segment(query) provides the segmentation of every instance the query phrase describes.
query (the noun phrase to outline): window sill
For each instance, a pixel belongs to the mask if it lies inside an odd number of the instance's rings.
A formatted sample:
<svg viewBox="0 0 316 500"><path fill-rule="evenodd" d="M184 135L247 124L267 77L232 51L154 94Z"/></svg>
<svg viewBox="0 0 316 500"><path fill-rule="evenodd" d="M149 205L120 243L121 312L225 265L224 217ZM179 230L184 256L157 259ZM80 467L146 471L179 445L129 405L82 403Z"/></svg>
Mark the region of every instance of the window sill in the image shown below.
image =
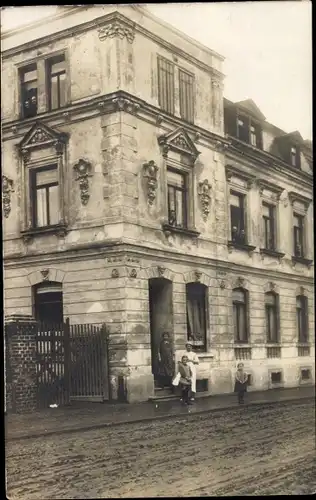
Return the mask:
<svg viewBox="0 0 316 500"><path fill-rule="evenodd" d="M214 354L205 352L196 352L197 355L199 359L203 360L207 360L209 358L213 359L215 357Z"/></svg>
<svg viewBox="0 0 316 500"><path fill-rule="evenodd" d="M163 224L162 225L163 230L166 234L174 232L172 233L176 233L191 237L193 237L197 238L200 234L198 231L186 228L184 228L176 227L165 223Z"/></svg>
<svg viewBox="0 0 316 500"><path fill-rule="evenodd" d="M57 224L57 225L41 227L39 228L32 228L27 230L21 231L21 236L25 239L30 239L37 235L46 234L55 234L58 236L65 236L67 233L67 228L65 224Z"/></svg>
<svg viewBox="0 0 316 500"><path fill-rule="evenodd" d="M314 260L307 259L303 257L292 256L292 261L294 264L295 265L296 263L300 263L309 267L312 265L313 261Z"/></svg>
<svg viewBox="0 0 316 500"><path fill-rule="evenodd" d="M256 247L256 246L240 243L232 241L228 241L228 248L234 248L238 250L245 251L249 253L254 251Z"/></svg>
<svg viewBox="0 0 316 500"><path fill-rule="evenodd" d="M276 257L280 259L284 257L285 255L285 253L279 252L278 251L264 248L260 248L260 254L268 255L274 257Z"/></svg>

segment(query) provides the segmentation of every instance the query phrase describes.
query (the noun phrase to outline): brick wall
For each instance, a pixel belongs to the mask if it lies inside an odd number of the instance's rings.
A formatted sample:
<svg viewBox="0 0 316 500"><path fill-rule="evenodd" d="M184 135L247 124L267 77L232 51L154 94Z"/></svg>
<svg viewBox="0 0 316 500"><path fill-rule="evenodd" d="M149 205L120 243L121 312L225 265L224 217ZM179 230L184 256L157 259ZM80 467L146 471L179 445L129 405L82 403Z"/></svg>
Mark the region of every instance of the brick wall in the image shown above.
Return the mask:
<svg viewBox="0 0 316 500"><path fill-rule="evenodd" d="M36 323L31 317L14 315L6 318L5 325L6 370L6 411L14 413L22 413L36 410L37 406L37 389L36 366Z"/></svg>

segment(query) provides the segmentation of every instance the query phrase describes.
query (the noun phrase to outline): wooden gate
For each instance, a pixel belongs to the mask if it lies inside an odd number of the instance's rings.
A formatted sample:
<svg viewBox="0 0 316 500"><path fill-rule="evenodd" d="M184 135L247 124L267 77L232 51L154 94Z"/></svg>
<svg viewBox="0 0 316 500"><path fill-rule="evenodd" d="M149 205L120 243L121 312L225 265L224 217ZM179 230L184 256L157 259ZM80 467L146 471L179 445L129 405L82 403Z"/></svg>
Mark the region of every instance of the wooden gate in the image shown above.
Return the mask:
<svg viewBox="0 0 316 500"><path fill-rule="evenodd" d="M68 318L65 323L56 325L39 323L37 331L37 369L38 403L39 408L46 408L52 404L62 405L67 404L72 400L91 401L104 401L109 399L108 353L107 344L107 335L105 326L88 324L80 325L70 325Z"/></svg>
<svg viewBox="0 0 316 500"><path fill-rule="evenodd" d="M69 343L69 321L65 323L59 324L51 324L39 323L37 331L37 368L38 408L46 408L51 404L63 405L69 403L70 390L69 379L70 356Z"/></svg>
<svg viewBox="0 0 316 500"><path fill-rule="evenodd" d="M107 333L104 326L89 324L75 325L70 326L71 378L70 383L71 389L70 400L99 401L109 400L108 354L107 345Z"/></svg>

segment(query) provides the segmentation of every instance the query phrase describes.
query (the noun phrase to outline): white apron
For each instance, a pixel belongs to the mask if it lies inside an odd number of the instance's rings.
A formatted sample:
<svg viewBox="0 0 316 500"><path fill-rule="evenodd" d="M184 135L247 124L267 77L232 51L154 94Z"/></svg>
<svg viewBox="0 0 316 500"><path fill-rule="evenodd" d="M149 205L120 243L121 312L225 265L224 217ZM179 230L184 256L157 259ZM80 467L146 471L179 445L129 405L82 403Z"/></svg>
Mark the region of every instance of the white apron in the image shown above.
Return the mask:
<svg viewBox="0 0 316 500"><path fill-rule="evenodd" d="M192 374L192 379L191 388L192 392L196 393L196 378L197 374L196 369L196 365L192 362L194 361L198 363L199 362L197 354L192 351L188 352L187 351L183 351L179 356L179 360L181 360L183 355L186 355L188 358L188 364L190 367ZM180 373L177 373L177 374L173 380L172 384L176 387L179 383L180 379Z"/></svg>

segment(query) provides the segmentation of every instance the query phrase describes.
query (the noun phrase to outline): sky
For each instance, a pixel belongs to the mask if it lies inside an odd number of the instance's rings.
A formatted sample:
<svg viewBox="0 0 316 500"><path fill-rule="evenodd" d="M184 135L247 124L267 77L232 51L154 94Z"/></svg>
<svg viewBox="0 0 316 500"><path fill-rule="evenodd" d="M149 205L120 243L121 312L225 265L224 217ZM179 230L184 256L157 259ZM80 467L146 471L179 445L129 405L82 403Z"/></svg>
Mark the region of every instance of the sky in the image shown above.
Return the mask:
<svg viewBox="0 0 316 500"><path fill-rule="evenodd" d="M301 1L290 1L206 3L148 4L148 8L152 13L203 44L226 57L222 70L226 76L224 82L224 96L233 101L237 101L252 98L268 121L287 132L299 130L304 139L312 139L312 17L311 2L307 0ZM10 29L45 17L56 11L56 6L35 6L33 7L11 7L1 12L1 25L3 30Z"/></svg>

